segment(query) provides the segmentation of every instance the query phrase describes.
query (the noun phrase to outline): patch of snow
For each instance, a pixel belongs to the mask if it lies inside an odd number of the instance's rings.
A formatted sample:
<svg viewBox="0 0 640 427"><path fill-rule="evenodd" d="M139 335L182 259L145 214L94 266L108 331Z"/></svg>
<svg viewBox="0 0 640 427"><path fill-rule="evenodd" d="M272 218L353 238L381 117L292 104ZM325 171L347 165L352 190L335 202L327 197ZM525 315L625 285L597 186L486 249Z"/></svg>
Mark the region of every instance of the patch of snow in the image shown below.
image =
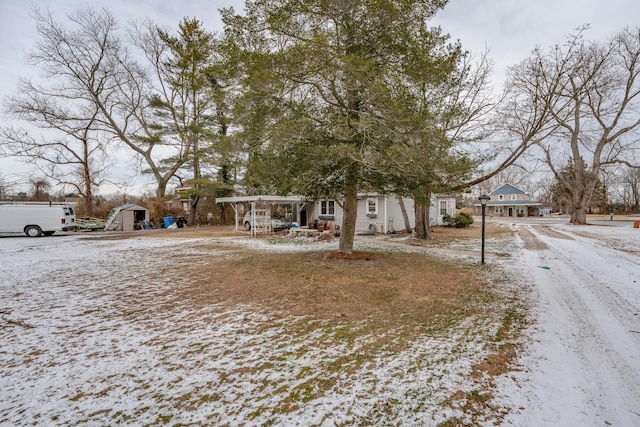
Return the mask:
<svg viewBox="0 0 640 427"><path fill-rule="evenodd" d="M180 260L198 255L224 255L230 241L224 241L219 250L203 244L203 239L174 239L130 238L121 240L89 239L71 235L39 239L19 238L0 239L0 252L4 261L0 267L0 310L2 326L0 335L0 425L126 425L169 424L290 425L383 424L402 420L406 426L440 423L457 411L440 406L456 390L467 387L470 368L484 358L487 327L471 320L447 330L447 335L426 335L402 351L367 354L367 339L337 341L321 323L306 325L307 319L290 317L284 319L248 306L212 305L198 309L179 296L181 284L191 279ZM271 243L258 239L239 239L236 245L261 250L309 250L309 245ZM334 249L337 242L316 242L312 249ZM306 334L290 332L302 328ZM148 279L150 272L155 272L153 281Z"/></svg>
<svg viewBox="0 0 640 427"><path fill-rule="evenodd" d="M218 248L210 239L89 239L71 235L36 239L22 237L0 238L0 425L230 424L273 425L373 425L434 426L450 417L467 418L462 411L441 405L453 392L474 387L469 378L471 367L485 358L487 341L500 325L480 325L472 319L447 331L448 335L426 335L401 351L365 352L370 336L352 341L336 341L328 328L303 318L276 316L249 306L211 305L198 309L179 296L181 285L190 279L181 261L203 262L207 256L230 256L237 248L262 251L336 250L337 241L292 242L264 239L220 239ZM560 234L545 233L537 224L514 223L514 230L525 229L548 248L527 250L520 241L486 240L487 253L510 253L514 256L489 259L508 279L503 292L523 292L531 301L531 323L525 334L525 345L513 371L495 379L494 403L509 410L502 423L515 426L595 425L640 426L640 231L630 227L543 225ZM392 250L389 246L363 239L356 243L356 250ZM479 252L479 241L456 249ZM495 420L466 420L483 425L493 425ZM156 280L148 280L150 271L159 272ZM306 335L291 332L297 329L307 330Z"/></svg>
<svg viewBox="0 0 640 427"><path fill-rule="evenodd" d="M549 247L541 250L521 250L510 260L504 261L505 267L510 274L532 288L534 295L533 316L535 320L528 331L528 346L516 370L498 380L498 401L512 410L505 419L506 424L515 426L598 425L631 426L640 425L640 256L640 231L621 227L553 225L552 230L562 234L556 237L538 230L536 226L521 224L515 228L525 227Z"/></svg>

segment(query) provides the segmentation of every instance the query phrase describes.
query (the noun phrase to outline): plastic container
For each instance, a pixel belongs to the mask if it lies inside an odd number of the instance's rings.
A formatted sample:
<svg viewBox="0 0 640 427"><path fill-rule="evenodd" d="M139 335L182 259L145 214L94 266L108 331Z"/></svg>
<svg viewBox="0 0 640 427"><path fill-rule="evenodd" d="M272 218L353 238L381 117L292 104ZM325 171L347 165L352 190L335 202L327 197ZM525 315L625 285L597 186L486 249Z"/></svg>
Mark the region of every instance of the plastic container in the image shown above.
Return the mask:
<svg viewBox="0 0 640 427"><path fill-rule="evenodd" d="M168 228L172 225L174 221L174 217L172 216L168 217L163 217L163 222L164 228Z"/></svg>

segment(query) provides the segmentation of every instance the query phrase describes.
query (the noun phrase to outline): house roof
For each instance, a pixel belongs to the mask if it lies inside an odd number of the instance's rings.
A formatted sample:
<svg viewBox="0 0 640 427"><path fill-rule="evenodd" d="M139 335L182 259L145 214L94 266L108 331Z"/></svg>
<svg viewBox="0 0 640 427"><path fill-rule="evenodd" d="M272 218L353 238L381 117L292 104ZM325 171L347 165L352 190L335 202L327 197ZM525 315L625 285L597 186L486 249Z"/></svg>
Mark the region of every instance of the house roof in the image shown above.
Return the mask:
<svg viewBox="0 0 640 427"><path fill-rule="evenodd" d="M492 195L523 194L527 194L527 193L510 184L505 184L493 191L489 194Z"/></svg>
<svg viewBox="0 0 640 427"><path fill-rule="evenodd" d="M113 209L116 210L120 211L129 210L148 210L148 209L139 205L133 204L124 204Z"/></svg>

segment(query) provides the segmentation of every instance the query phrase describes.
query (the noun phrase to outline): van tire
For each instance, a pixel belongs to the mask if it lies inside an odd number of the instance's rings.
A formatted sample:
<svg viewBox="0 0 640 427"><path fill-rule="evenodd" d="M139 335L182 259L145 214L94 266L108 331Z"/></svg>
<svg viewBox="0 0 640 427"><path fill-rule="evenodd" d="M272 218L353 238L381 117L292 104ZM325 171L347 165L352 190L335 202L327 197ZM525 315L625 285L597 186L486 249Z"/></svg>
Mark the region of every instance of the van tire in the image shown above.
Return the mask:
<svg viewBox="0 0 640 427"><path fill-rule="evenodd" d="M244 225L244 227L246 231L250 231L251 229L251 224L249 222L245 222Z"/></svg>
<svg viewBox="0 0 640 427"><path fill-rule="evenodd" d="M24 231L27 236L30 237L39 237L42 235L42 231L39 226L31 225L26 227Z"/></svg>

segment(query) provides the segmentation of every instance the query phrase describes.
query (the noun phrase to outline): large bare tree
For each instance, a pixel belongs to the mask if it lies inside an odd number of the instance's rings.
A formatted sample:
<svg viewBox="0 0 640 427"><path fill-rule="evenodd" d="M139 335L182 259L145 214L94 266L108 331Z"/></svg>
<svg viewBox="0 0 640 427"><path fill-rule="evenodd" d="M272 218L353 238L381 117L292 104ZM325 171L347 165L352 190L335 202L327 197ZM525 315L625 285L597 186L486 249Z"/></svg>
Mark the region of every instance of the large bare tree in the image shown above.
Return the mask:
<svg viewBox="0 0 640 427"><path fill-rule="evenodd" d="M26 99L38 100L40 104L33 106L34 113L47 118L49 124L56 120L60 131L69 139L71 128L78 129L73 138L82 140L81 130L86 130L85 140L101 144L99 148L123 146L132 153L136 168L153 175L156 182L156 196L164 197L169 182L192 155L193 143L192 139L174 138L156 125L154 100L171 94L162 92L163 86L157 82L164 77L161 71L153 68L160 65L164 54L169 48L166 43L138 45L152 50L144 51L150 63L145 69L126 46L125 35L120 32L116 19L106 9L98 10L88 8L68 16L67 26L56 21L51 11L33 10L40 41L29 56L30 61L39 67L45 78L40 85L30 84L24 87ZM58 146L39 143L40 149L54 152ZM50 100L51 93L57 97L55 103ZM105 162L94 162L94 166Z"/></svg>
<svg viewBox="0 0 640 427"><path fill-rule="evenodd" d="M4 127L0 131L3 140L0 146L0 154L19 158L35 167L54 184L76 193L82 197L85 213L91 217L93 213L95 188L101 184L105 172L111 163L106 151L106 140L95 124L97 112L95 106L85 99L74 99L75 92L68 89L65 85L44 87L29 80L21 80L17 94L7 99L5 106L12 117L25 121L41 130L43 134L38 138L24 128ZM38 56L32 55L31 60L37 62Z"/></svg>
<svg viewBox="0 0 640 427"><path fill-rule="evenodd" d="M424 125L441 129L443 140L433 144L435 138L429 138L431 143L422 143L412 147L415 154L424 158L417 163L428 168L428 173L421 176L427 180L414 191L416 226L414 236L420 239L429 239L431 195L437 193L449 193L459 191L462 185L480 162L486 158L486 154L478 148L478 143L485 140L492 132L490 128L493 118L493 113L498 101L494 98L490 81L493 66L486 52L476 57L467 52L460 57L457 65L440 84L420 85L426 90L423 94L421 103L428 112L429 120L425 120Z"/></svg>
<svg viewBox="0 0 640 427"><path fill-rule="evenodd" d="M570 191L571 224L586 224L586 212L603 168L608 165L621 164L638 167L640 112L640 29L624 29L605 43L588 42L585 38L586 26L568 38L564 45L556 45L546 52L538 48L533 51L531 57L511 69L511 84L515 95L529 100L521 105L509 119L509 123L518 123L535 113L535 106L543 102L549 114L544 115L544 125L533 133L533 139L542 153L541 157L547 164L560 184ZM571 165L572 173L562 173L566 165Z"/></svg>
<svg viewBox="0 0 640 427"><path fill-rule="evenodd" d="M196 19L185 18L180 22L177 35L172 35L167 31L150 23L137 29L133 41L144 53L153 71L155 88L150 104L155 113L151 122L165 140L173 140L183 147L188 148L186 166L190 167L193 176L188 185L193 187L186 192L190 200L190 223L194 222L198 203L202 194L203 166L203 159L213 159L214 144L226 136L227 128L227 119L224 107L225 90L221 81L218 64L220 60L217 52L218 40L215 35L204 30L201 22Z"/></svg>

